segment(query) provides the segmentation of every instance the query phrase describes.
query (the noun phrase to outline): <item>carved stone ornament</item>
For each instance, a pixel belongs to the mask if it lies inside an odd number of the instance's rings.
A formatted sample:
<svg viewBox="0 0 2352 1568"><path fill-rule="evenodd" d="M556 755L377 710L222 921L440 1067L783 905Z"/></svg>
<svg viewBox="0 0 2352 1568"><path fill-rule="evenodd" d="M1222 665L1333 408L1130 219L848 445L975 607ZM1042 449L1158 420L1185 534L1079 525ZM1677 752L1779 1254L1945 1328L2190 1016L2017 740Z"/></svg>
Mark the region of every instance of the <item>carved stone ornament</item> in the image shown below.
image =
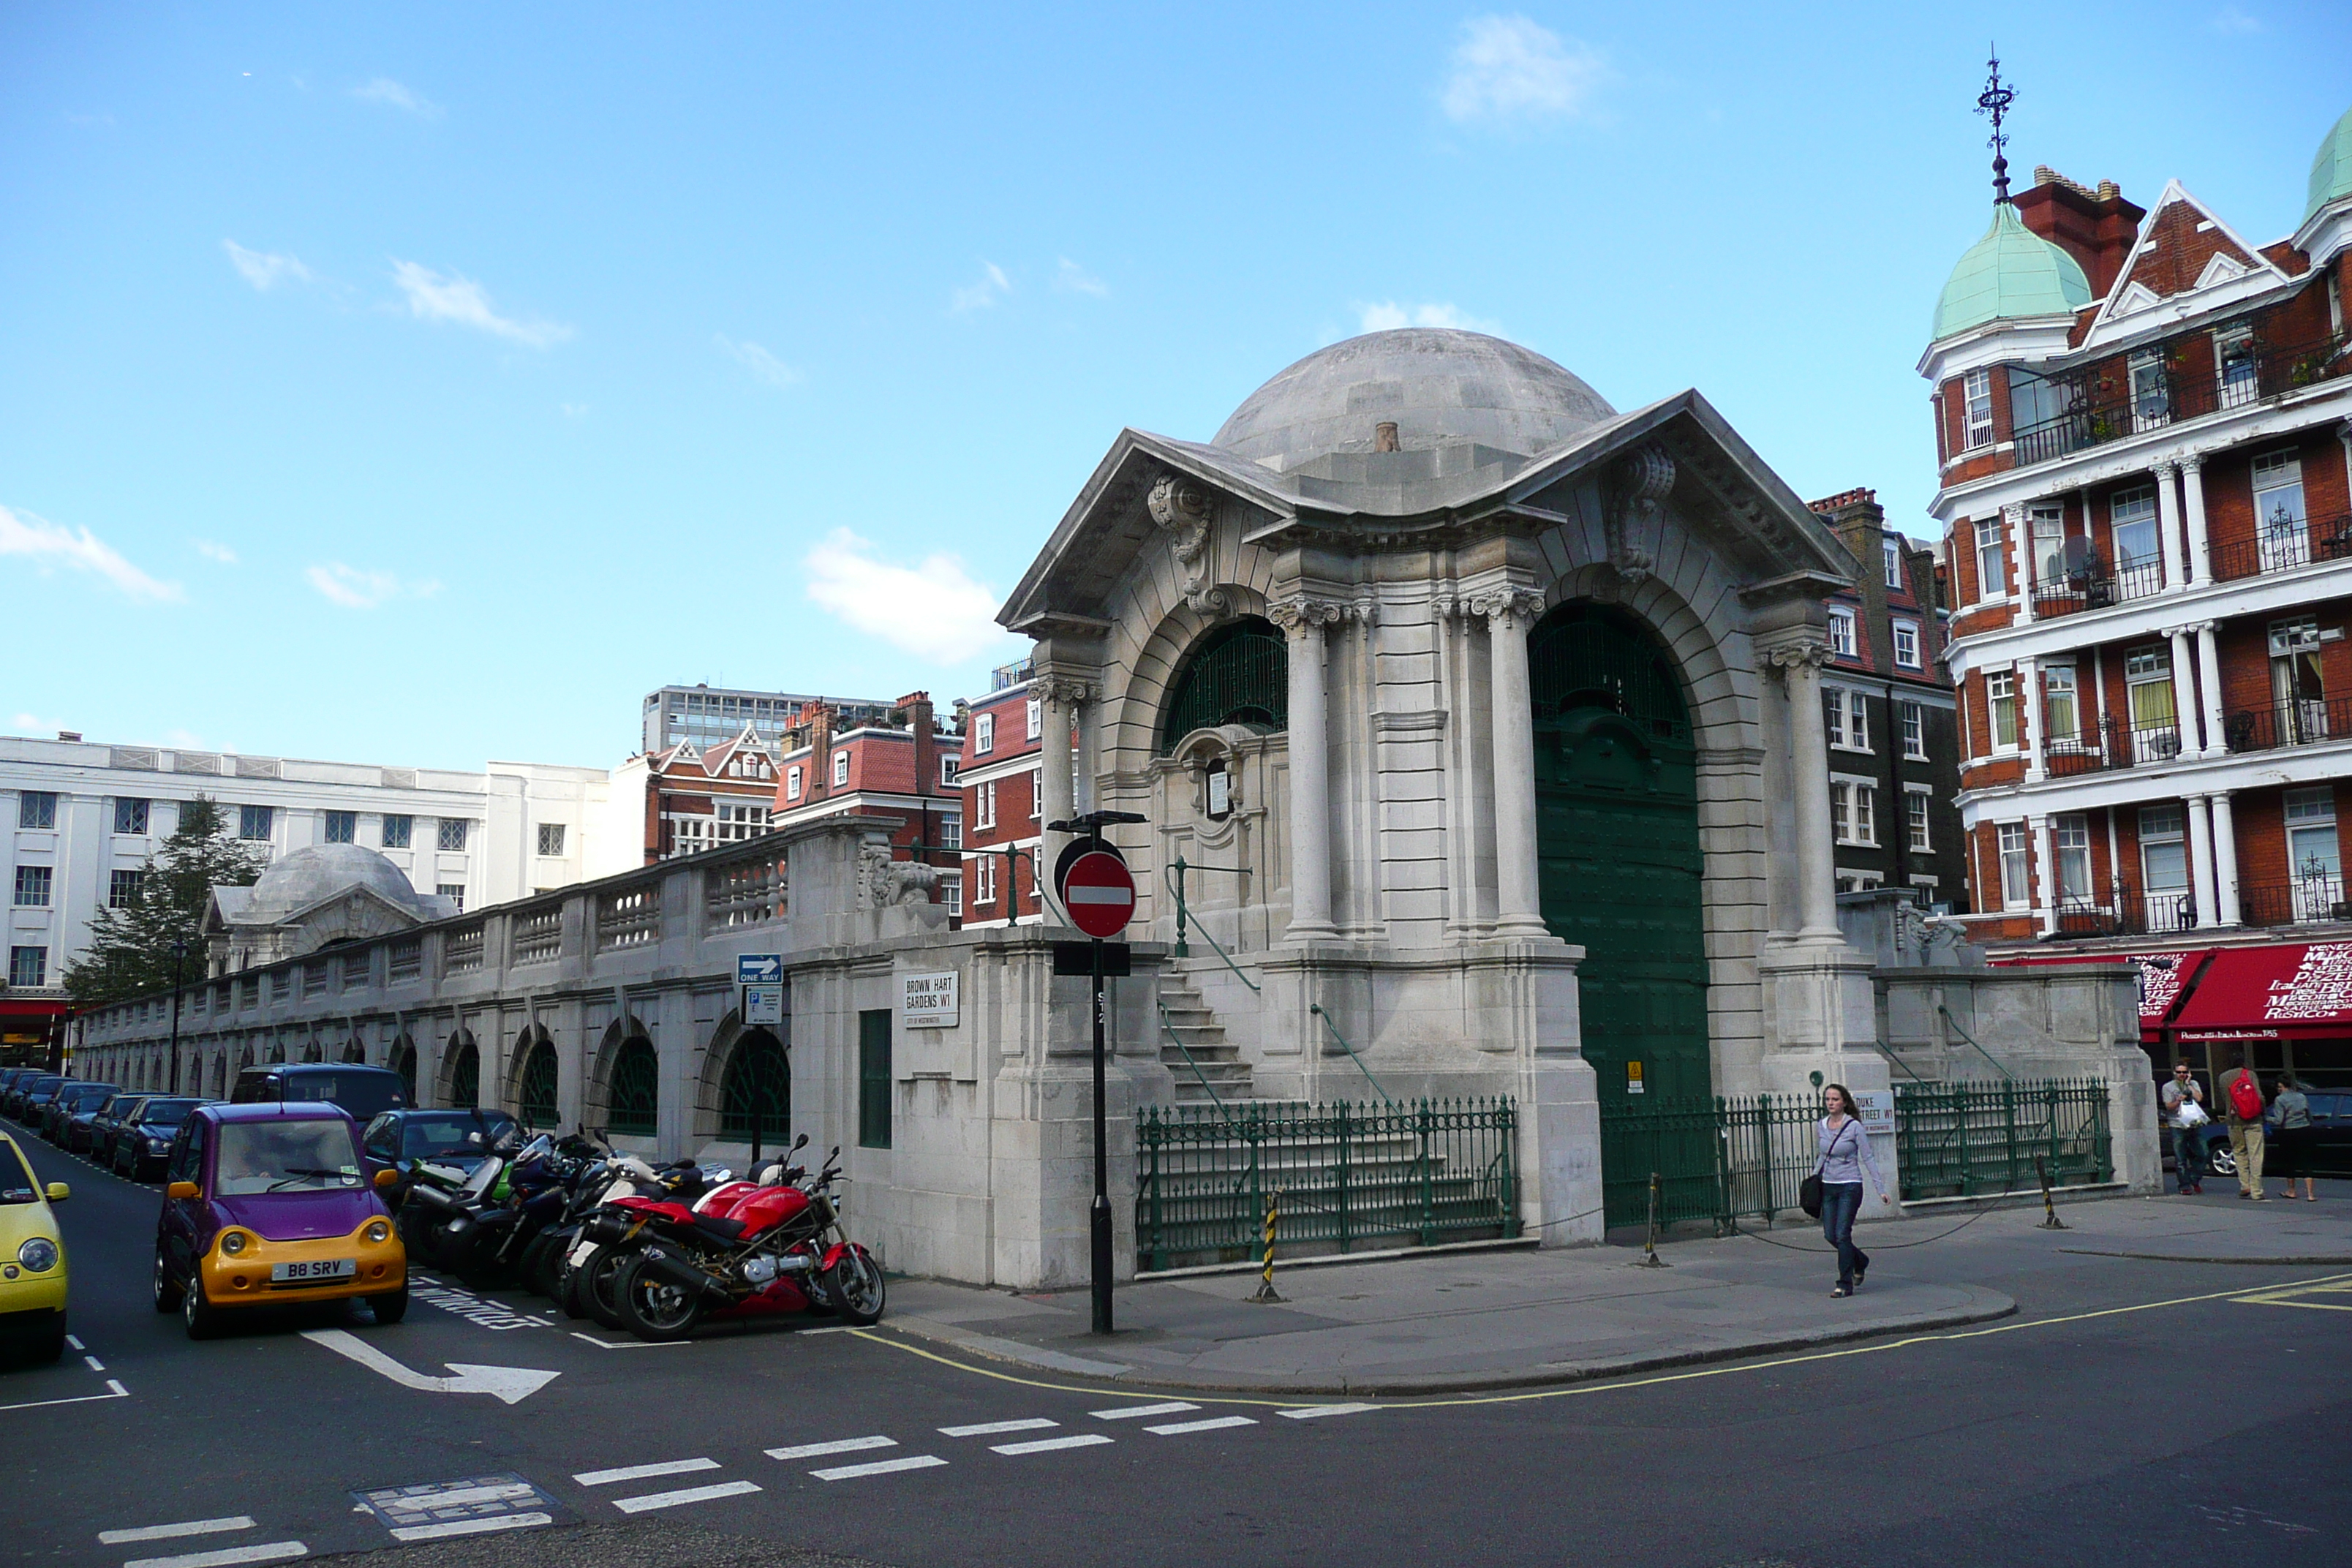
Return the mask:
<svg viewBox="0 0 2352 1568"><path fill-rule="evenodd" d="M1653 574L1654 558L1633 542L1637 532L1654 528L1664 517L1664 504L1674 487L1676 470L1674 460L1660 444L1649 443L1623 456L1611 474L1610 503L1604 510L1604 528L1609 563L1627 583L1639 583Z"/></svg>
<svg viewBox="0 0 2352 1568"><path fill-rule="evenodd" d="M1298 595L1270 604L1267 610L1268 618L1293 638L1301 638L1341 621L1349 607L1341 602Z"/></svg>
<svg viewBox="0 0 2352 1568"><path fill-rule="evenodd" d="M886 842L870 841L860 845L858 883L864 906L877 909L928 901L942 879L940 868L920 863L895 861L890 846Z"/></svg>
<svg viewBox="0 0 2352 1568"><path fill-rule="evenodd" d="M1507 585L1482 591L1462 601L1464 611L1474 617L1486 618L1492 626L1513 620L1530 624L1541 616L1544 610L1544 595L1540 591L1518 585Z"/></svg>
<svg viewBox="0 0 2352 1568"><path fill-rule="evenodd" d="M1030 683L1030 692L1043 703L1075 708L1095 700L1096 689L1092 683L1076 677L1055 673L1034 676Z"/></svg>
<svg viewBox="0 0 2352 1568"><path fill-rule="evenodd" d="M1214 518L1215 496L1208 487L1188 477L1167 473L1153 485L1147 496L1147 508L1156 525L1172 533L1171 547L1183 574L1182 590L1187 605L1198 614L1220 617L1230 612L1230 597L1221 589L1205 586L1207 548Z"/></svg>
<svg viewBox="0 0 2352 1568"><path fill-rule="evenodd" d="M1766 667L1786 675L1799 668L1809 668L1817 670L1827 666L1834 656L1825 640L1796 640L1762 650L1760 657Z"/></svg>

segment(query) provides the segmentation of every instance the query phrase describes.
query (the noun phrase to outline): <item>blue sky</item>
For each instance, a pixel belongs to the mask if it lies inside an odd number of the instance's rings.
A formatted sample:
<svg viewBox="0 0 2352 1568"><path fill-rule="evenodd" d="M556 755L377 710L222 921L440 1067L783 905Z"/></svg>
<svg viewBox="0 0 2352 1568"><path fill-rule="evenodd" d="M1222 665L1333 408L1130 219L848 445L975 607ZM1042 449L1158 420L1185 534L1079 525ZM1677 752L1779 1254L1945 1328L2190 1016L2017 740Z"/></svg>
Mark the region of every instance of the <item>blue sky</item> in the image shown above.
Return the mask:
<svg viewBox="0 0 2352 1568"><path fill-rule="evenodd" d="M879 696L971 693L1015 646L987 621L1121 425L1203 439L1257 384L1301 354L1370 326L1423 320L1494 330L1559 360L1624 409L1696 384L1804 496L1869 484L1914 528L1934 479L1917 359L1937 288L1989 216L1984 123L1970 112L1990 34L2020 89L2011 155L2148 200L2176 176L2259 243L2294 226L2312 149L2352 98L2352 9L2239 4L1901 6L112 6L14 4L0 18L0 580L8 605L0 730L467 768L491 758L609 764L633 748L641 695L672 679Z"/></svg>

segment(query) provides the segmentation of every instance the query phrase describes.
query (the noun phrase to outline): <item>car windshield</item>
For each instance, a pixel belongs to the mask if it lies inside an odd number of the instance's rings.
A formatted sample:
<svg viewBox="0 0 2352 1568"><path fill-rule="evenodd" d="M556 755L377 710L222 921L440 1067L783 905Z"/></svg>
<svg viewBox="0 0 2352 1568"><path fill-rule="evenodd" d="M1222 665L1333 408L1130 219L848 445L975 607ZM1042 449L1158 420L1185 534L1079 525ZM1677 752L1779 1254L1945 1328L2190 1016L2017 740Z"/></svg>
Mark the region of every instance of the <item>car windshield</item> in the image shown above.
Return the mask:
<svg viewBox="0 0 2352 1568"><path fill-rule="evenodd" d="M37 1097L46 1095L56 1089L63 1081L61 1078L54 1076L46 1076L32 1079L26 1090L28 1097Z"/></svg>
<svg viewBox="0 0 2352 1568"><path fill-rule="evenodd" d="M356 1150L347 1123L338 1121L298 1121L221 1123L214 1195L231 1196L278 1192L331 1190L362 1184Z"/></svg>
<svg viewBox="0 0 2352 1568"><path fill-rule="evenodd" d="M37 1201L38 1191L13 1142L0 1141L0 1205L23 1205Z"/></svg>
<svg viewBox="0 0 2352 1568"><path fill-rule="evenodd" d="M413 1116L406 1120L402 1145L404 1157L434 1159L451 1155L479 1155L508 1120L502 1116L460 1113ZM481 1134L478 1142L471 1141L476 1133Z"/></svg>
<svg viewBox="0 0 2352 1568"><path fill-rule="evenodd" d="M91 1110L101 1105L117 1091L110 1086L100 1085L83 1085L63 1091L60 1098L73 1110Z"/></svg>
<svg viewBox="0 0 2352 1568"><path fill-rule="evenodd" d="M397 1074L353 1066L350 1070L331 1072L287 1072L282 1079L282 1099L287 1102L330 1101L363 1124L383 1111L402 1108L405 1102Z"/></svg>
<svg viewBox="0 0 2352 1568"><path fill-rule="evenodd" d="M185 1119L189 1112L203 1102L194 1099L150 1099L138 1113L141 1126L150 1128L176 1129Z"/></svg>

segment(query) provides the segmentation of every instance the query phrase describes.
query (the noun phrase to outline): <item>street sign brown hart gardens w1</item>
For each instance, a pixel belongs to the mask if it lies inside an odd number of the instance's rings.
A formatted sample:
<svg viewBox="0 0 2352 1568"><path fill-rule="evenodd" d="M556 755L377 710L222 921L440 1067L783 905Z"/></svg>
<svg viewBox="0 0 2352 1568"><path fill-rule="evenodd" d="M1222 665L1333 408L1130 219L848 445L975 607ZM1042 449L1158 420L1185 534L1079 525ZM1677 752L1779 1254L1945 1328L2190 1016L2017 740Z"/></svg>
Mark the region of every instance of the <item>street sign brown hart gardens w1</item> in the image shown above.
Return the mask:
<svg viewBox="0 0 2352 1568"><path fill-rule="evenodd" d="M1102 941L1117 936L1132 920L1137 896L1132 877L1125 864L1115 854L1095 849L1078 857L1070 865L1062 888L1063 900L1074 924L1087 935Z"/></svg>

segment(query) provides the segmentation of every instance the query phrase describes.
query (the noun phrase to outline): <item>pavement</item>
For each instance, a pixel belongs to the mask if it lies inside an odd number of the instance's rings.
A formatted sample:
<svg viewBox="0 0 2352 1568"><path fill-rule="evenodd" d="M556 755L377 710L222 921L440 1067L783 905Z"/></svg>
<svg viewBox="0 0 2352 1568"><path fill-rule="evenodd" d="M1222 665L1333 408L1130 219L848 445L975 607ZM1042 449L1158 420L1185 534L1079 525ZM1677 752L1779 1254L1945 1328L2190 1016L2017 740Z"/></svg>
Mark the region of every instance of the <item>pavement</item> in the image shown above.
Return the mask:
<svg viewBox="0 0 2352 1568"><path fill-rule="evenodd" d="M958 1350L1046 1372L1171 1390L1391 1396L1554 1384L1990 1321L2014 1314L2018 1302L1991 1283L2054 1253L2156 1261L2352 1265L2352 1209L2343 1203L2234 1202L2231 1195L2084 1198L2061 1205L2063 1230L2044 1229L2041 1207L1930 1208L1863 1227L1859 1239L1874 1262L1856 1296L1833 1300L1834 1261L1817 1230L1796 1227L1661 1246L1654 1268L1633 1247L1465 1250L1276 1269L1277 1304L1256 1304L1257 1273L1202 1274L1121 1285L1111 1337L1091 1333L1091 1297L1085 1291L1017 1295L928 1280L896 1285L891 1326Z"/></svg>

